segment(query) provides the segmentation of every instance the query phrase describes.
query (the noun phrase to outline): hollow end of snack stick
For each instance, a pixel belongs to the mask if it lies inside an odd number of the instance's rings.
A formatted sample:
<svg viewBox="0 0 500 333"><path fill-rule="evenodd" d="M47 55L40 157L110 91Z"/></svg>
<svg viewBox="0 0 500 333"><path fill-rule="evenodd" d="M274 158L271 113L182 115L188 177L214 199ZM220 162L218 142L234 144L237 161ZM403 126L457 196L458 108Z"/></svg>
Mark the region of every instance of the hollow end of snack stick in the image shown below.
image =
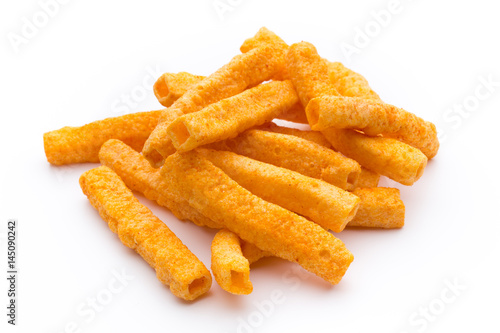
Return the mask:
<svg viewBox="0 0 500 333"><path fill-rule="evenodd" d="M169 92L170 92L167 84L165 78L165 74L163 74L163 75L159 77L155 83L154 82L153 89L154 93L158 100L160 101L166 97L168 96Z"/></svg>
<svg viewBox="0 0 500 333"><path fill-rule="evenodd" d="M169 127L169 131L168 133L176 149L181 150L182 146L191 136L191 134L186 126L184 122L179 119L177 122L177 120L172 123Z"/></svg>
<svg viewBox="0 0 500 333"><path fill-rule="evenodd" d="M189 284L188 289L189 294L194 297L191 299L194 299L208 291L209 288L210 290L211 285L211 281L207 277L203 276L202 277L195 279Z"/></svg>
<svg viewBox="0 0 500 333"><path fill-rule="evenodd" d="M316 124L318 123L319 119L319 108L315 105L320 103L317 102L317 98L313 98L308 104L305 111L306 111L306 116L311 129L316 130Z"/></svg>
<svg viewBox="0 0 500 333"><path fill-rule="evenodd" d="M346 187L347 190L352 190L356 187L359 177L360 172L356 171L355 171L348 173L346 184L347 184Z"/></svg>

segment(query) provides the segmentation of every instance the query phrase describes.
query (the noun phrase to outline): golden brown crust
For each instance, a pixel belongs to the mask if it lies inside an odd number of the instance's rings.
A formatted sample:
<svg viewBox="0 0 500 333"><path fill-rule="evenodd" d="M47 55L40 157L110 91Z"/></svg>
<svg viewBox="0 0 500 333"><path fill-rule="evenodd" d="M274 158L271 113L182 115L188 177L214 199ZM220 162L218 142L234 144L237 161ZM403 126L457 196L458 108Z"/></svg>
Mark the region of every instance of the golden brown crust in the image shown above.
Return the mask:
<svg viewBox="0 0 500 333"><path fill-rule="evenodd" d="M109 225L110 229L118 235L123 244L137 251L156 271L158 279L164 284L169 286L174 295L186 300L193 300L209 290L212 282L211 274L200 260L189 250L173 232L146 207L137 200L119 177L105 165L86 172L80 177L80 184L83 191L93 206L98 210L100 215Z"/></svg>
<svg viewBox="0 0 500 333"><path fill-rule="evenodd" d="M278 206L265 201L247 191L209 161L205 159L194 150L183 154L176 153L167 158L161 170L163 176L175 185L179 196L189 199L191 204L202 213L210 216L246 241L254 244L261 249L270 252L274 255L299 264L306 269L334 284L339 282L354 258L341 241L316 224Z"/></svg>
<svg viewBox="0 0 500 333"><path fill-rule="evenodd" d="M166 107L169 107L178 99L188 90L195 84L204 79L206 77L202 76L193 75L186 72L180 72L178 73L165 73L157 79L153 87L153 90L156 97L161 104Z"/></svg>
<svg viewBox="0 0 500 333"><path fill-rule="evenodd" d="M361 199L361 203L358 212L352 221L348 225L348 227L360 227L383 228L400 228L404 226L405 210L404 204L400 198L399 190L395 188L362 188L356 189L352 192Z"/></svg>
<svg viewBox="0 0 500 333"><path fill-rule="evenodd" d="M56 165L61 165L74 163L99 162L98 155L101 145L110 139L117 139L127 143L134 149L140 151L148 137L155 127L162 111L151 111L149 112L142 112L96 121L80 127L64 127L58 130L48 132L44 134L44 147L46 156L49 163Z"/></svg>

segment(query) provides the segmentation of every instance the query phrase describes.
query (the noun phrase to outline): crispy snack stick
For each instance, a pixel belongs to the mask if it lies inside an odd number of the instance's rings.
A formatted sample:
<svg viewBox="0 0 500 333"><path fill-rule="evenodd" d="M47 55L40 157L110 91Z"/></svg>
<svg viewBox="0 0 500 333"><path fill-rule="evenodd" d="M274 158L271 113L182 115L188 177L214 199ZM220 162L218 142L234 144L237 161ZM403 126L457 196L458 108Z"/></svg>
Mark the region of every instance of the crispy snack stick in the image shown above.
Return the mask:
<svg viewBox="0 0 500 333"><path fill-rule="evenodd" d="M359 176L358 181L356 185L356 188L373 188L377 187L380 179L380 175L373 171L369 170L362 166L361 168L361 172Z"/></svg>
<svg viewBox="0 0 500 333"><path fill-rule="evenodd" d="M221 229L215 236L211 245L211 268L215 279L221 288L233 294L240 295L250 294L254 288L249 278L250 266L248 259L243 256L239 237L232 232L226 229Z"/></svg>
<svg viewBox="0 0 500 333"><path fill-rule="evenodd" d="M404 226L405 208L404 204L400 198L400 193L398 189L394 188L359 188L354 190L353 194L357 195L361 200L361 204L357 213L353 220L348 225L348 227L363 227L386 228L400 228Z"/></svg>
<svg viewBox="0 0 500 333"><path fill-rule="evenodd" d="M96 208L103 219L108 223L111 230L117 234L124 245L133 249L143 257L156 271L158 279L164 284L168 286L174 295L186 300L193 300L209 290L212 282L211 274L200 260L192 253L170 229L147 208L137 200L119 177L105 165L86 172L80 177L80 186L92 205Z"/></svg>
<svg viewBox="0 0 500 333"><path fill-rule="evenodd" d="M96 121L80 127L64 127L58 130L48 132L44 134L44 147L46 156L49 163L56 165L61 165L74 163L95 162L99 161L98 156L99 150L102 144L108 140L114 138L125 142L133 148L139 151L141 150L146 140L157 124L161 111L153 111L149 112L142 112Z"/></svg>
<svg viewBox="0 0 500 333"><path fill-rule="evenodd" d="M143 156L119 140L108 140L101 148L99 155L100 162L117 173L127 186L132 190L140 193L150 200L156 201L159 205L168 208L179 220L189 220L200 226L206 226L212 228L221 228L222 226L209 218L201 214L189 205L188 201L179 201L172 193L169 186L161 176L158 169L153 168Z"/></svg>
<svg viewBox="0 0 500 333"><path fill-rule="evenodd" d="M176 149L181 152L188 151L202 145L234 137L248 128L268 122L289 109L299 101L291 81L275 81L266 84L262 84L241 93L208 106L201 111L181 116L171 123L167 131Z"/></svg>
<svg viewBox="0 0 500 333"><path fill-rule="evenodd" d="M153 166L159 166L164 158L175 151L169 136L167 134L167 128L173 120L173 114L180 115L199 111L210 104L235 95L243 91L250 86L254 86L264 81L268 80L277 73L282 63L282 58L272 47L264 46L255 49L247 53L235 56L230 62L209 76L195 84L183 95L177 100L161 116L157 126L146 142L143 149L143 153Z"/></svg>
<svg viewBox="0 0 500 333"><path fill-rule="evenodd" d="M246 39L240 48L240 51L243 53L249 52L253 49L267 45L272 47L276 49L281 55L283 59L281 68L278 72L273 78L275 80L284 80L288 79L288 75L286 71L285 58L286 53L288 49L288 45L278 36L271 31L264 27L262 27L253 37Z"/></svg>
<svg viewBox="0 0 500 333"><path fill-rule="evenodd" d="M186 92L192 86L205 78L204 76L198 76L185 72L181 72L179 73L165 73L158 78L153 87L154 93L158 100L163 106L168 107L170 106Z"/></svg>
<svg viewBox="0 0 500 333"><path fill-rule="evenodd" d="M210 216L246 241L254 244L261 249L270 252L274 255L290 261L298 263L307 270L321 277L332 284L338 284L353 259L352 255L341 241L315 223L285 209L264 200L252 194L239 185L221 170L194 150L183 154L177 153L168 157L161 171L167 182L171 182L176 189L179 196L189 200L191 205L205 215Z"/></svg>
<svg viewBox="0 0 500 333"><path fill-rule="evenodd" d="M360 97L373 100L380 100L380 98L376 92L372 90L367 81L363 76L347 68L341 62L331 62L327 61L329 76L330 80L340 95L350 97Z"/></svg>
<svg viewBox="0 0 500 333"><path fill-rule="evenodd" d="M356 97L321 96L311 100L306 109L307 118L313 130L323 130L330 127L342 129L351 129L362 130L366 135L374 136L381 134L385 137L391 137L399 140L421 150L429 159L435 156L439 147L436 128L435 125L418 117L415 115L402 109L380 101L368 100Z"/></svg>
<svg viewBox="0 0 500 333"><path fill-rule="evenodd" d="M286 127L277 125L273 122L270 122L256 128L257 129L277 133L296 136L316 143L327 148L332 148L330 143L320 132L314 131L301 130L294 128Z"/></svg>
<svg viewBox="0 0 500 333"><path fill-rule="evenodd" d="M364 167L377 173L388 177L404 185L411 185L421 177L427 164L427 157L419 150L395 139L379 137L368 137L356 131L330 128L322 132L325 136L332 144L334 148L341 152L346 156L358 161Z"/></svg>
<svg viewBox="0 0 500 333"><path fill-rule="evenodd" d="M346 157L341 154L310 141L295 136L252 129L241 133L238 137L209 145L206 148L218 150L228 150L252 158L256 160L292 170L302 174L306 176L323 180L342 189L353 189L356 185L357 180L361 171L360 165L357 162Z"/></svg>
<svg viewBox="0 0 500 333"><path fill-rule="evenodd" d="M286 55L286 61L287 71L296 89L303 107L306 108L311 99L324 95L330 95L337 96L339 95L329 78L328 67L325 61L323 61L312 44L305 42L299 42L291 45Z"/></svg>
<svg viewBox="0 0 500 333"><path fill-rule="evenodd" d="M341 232L356 213L359 203L359 198L350 193L316 178L308 177L296 172L252 159L232 152L203 149L198 149L199 153L223 171L240 185L249 191L267 201L307 217L324 228L336 232Z"/></svg>

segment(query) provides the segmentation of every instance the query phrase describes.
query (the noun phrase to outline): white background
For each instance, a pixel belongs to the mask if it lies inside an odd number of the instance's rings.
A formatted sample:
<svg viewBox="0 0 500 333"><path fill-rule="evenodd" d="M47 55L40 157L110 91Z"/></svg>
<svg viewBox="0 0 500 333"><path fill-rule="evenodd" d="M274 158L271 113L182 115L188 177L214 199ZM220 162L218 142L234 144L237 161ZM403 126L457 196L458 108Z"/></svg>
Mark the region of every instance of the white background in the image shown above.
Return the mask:
<svg viewBox="0 0 500 333"><path fill-rule="evenodd" d="M500 58L498 9L491 0L459 1L401 0L397 11L382 28L370 13L390 8L389 1L307 1L221 0L231 8L219 16L213 0L195 1L81 1L73 0L62 6L44 23L39 1L2 1L0 8L1 35L0 90L1 133L0 186L1 256L0 310L1 332L60 332L132 332L136 331L203 332L498 332L500 231L498 158L500 111ZM364 75L384 101L403 107L438 125L444 137L439 155L430 162L421 180L409 188L384 179L382 185L399 187L406 206L406 226L401 230L348 230L338 235L356 257L341 283L334 287L290 263L269 258L252 266L253 293L248 296L233 296L220 289L215 281L208 295L192 303L182 302L157 280L154 272L139 256L121 244L82 194L78 184L79 175L96 164L52 168L44 157L42 133L68 125L77 126L102 118L161 108L152 93L151 85L162 72L188 71L197 74L210 74L238 53L243 40L253 35L262 26L268 27L289 43L305 40L314 43L322 57L341 62ZM7 218L19 219L19 290L18 327L6 326L5 234ZM212 231L177 221L170 213L139 196L185 243L209 268ZM105 295L114 273L123 271L134 277L93 316L86 302L97 295ZM15 48L9 40L15 34L21 37L25 19L32 22L34 15L42 26ZM368 41L355 40L364 28L372 29ZM349 44L357 48L357 53L347 56L340 47ZM481 80L489 78L498 83L488 91ZM133 94L133 105L127 107L120 98ZM418 311L431 307L430 317L424 318ZM274 294L281 294L280 302L269 305ZM460 114L453 111L454 104L466 110ZM450 282L466 289L449 290Z"/></svg>

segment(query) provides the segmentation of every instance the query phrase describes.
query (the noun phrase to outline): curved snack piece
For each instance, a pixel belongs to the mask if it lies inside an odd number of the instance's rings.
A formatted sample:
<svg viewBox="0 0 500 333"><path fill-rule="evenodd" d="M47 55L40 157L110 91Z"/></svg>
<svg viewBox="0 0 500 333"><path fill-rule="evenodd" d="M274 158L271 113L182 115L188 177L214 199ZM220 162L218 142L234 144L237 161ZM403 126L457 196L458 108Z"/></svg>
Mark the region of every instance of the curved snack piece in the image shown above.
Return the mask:
<svg viewBox="0 0 500 333"><path fill-rule="evenodd" d="M381 175L386 176L404 185L411 185L421 177L427 164L427 157L420 150L410 146L395 139L379 137L368 137L358 132L351 130L329 128L322 132L336 150L340 151L344 155L357 161L366 168Z"/></svg>
<svg viewBox="0 0 500 333"><path fill-rule="evenodd" d="M358 181L356 185L356 188L373 188L377 187L380 179L380 175L373 171L369 170L362 166L361 168L361 172L359 176Z"/></svg>
<svg viewBox="0 0 500 333"><path fill-rule="evenodd" d="M64 127L58 130L45 133L43 137L44 141L44 149L48 162L55 165L61 165L74 163L99 162L98 154L101 145L110 139L118 139L126 143L136 150L140 151L148 137L155 127L162 111L151 111L149 112L142 112L96 121L80 127Z"/></svg>
<svg viewBox="0 0 500 333"><path fill-rule="evenodd" d="M272 47L276 49L281 54L282 58L282 65L280 69L277 74L273 78L273 80L284 80L288 79L288 75L286 71L285 59L285 55L288 49L288 46L281 38L271 31L264 27L262 27L253 37L246 39L240 48L240 52L245 53L250 51L253 49L267 45Z"/></svg>
<svg viewBox="0 0 500 333"><path fill-rule="evenodd" d="M331 127L342 129L351 129L362 130L366 135L374 136L381 134L385 137L391 137L399 140L421 150L429 159L435 156L439 147L439 144L435 125L420 118L413 114L402 109L383 102L354 97L321 96L311 100L306 109L307 118L312 129L320 131Z"/></svg>
<svg viewBox="0 0 500 333"><path fill-rule="evenodd" d="M244 54L237 55L227 64L209 76L195 84L183 95L171 105L170 109L176 110L169 113L163 112L157 125L146 142L143 149L143 154L153 166L157 167L161 164L163 159L171 154L174 150L170 137L167 134L167 128L173 120L170 114L175 113L181 115L199 111L205 107L221 100L235 95L243 91L250 86L254 86L264 81L268 80L277 73L282 62L281 56L271 47L265 46L250 51Z"/></svg>
<svg viewBox="0 0 500 333"><path fill-rule="evenodd" d="M400 198L400 191L395 188L362 188L356 189L352 192L361 199L361 203L357 213L353 220L348 225L348 227L360 227L383 228L400 228L404 226L405 210L404 204Z"/></svg>
<svg viewBox="0 0 500 333"><path fill-rule="evenodd" d="M361 97L366 99L381 100L377 93L371 89L366 79L361 74L357 73L346 67L341 62L331 62L327 61L329 76L330 80L340 95L350 97Z"/></svg>
<svg viewBox="0 0 500 333"><path fill-rule="evenodd" d="M114 171L131 190L141 193L147 198L170 210L178 219L191 221L197 225L219 229L223 227L209 218L201 214L189 205L188 201L180 199L174 195L170 188L170 184L166 183L159 173L160 169L154 169L142 155L119 140L108 140L101 148L99 155L100 162Z"/></svg>
<svg viewBox="0 0 500 333"><path fill-rule="evenodd" d="M182 154L177 153L168 157L161 171L166 180L174 184L179 195L189 200L190 204L204 215L208 215L241 238L274 255L290 261L298 263L307 270L321 277L332 284L338 284L353 259L352 255L341 241L315 223L285 209L263 200L241 187L221 170L193 150Z"/></svg>
<svg viewBox="0 0 500 333"><path fill-rule="evenodd" d="M268 122L289 109L299 101L291 81L274 81L269 83L256 86L241 93L208 106L201 111L181 116L170 124L167 130L174 146L179 152L188 151L202 145L234 137L248 128Z"/></svg>
<svg viewBox="0 0 500 333"><path fill-rule="evenodd" d="M329 78L328 67L326 63L318 54L316 49L312 44L305 42L300 42L290 46L286 55L286 63L288 75L296 89L303 107L306 108L311 99L324 95L329 95L338 96L339 94L331 83Z"/></svg>
<svg viewBox="0 0 500 333"><path fill-rule="evenodd" d="M143 257L156 271L157 277L163 284L167 285L175 296L187 300L193 300L207 292L210 288L212 280L210 273L204 265L181 241L170 229L147 208L137 200L119 177L105 165L86 172L80 178L80 186L92 205L96 208L103 219L108 223L111 230L117 234L124 245L133 249Z"/></svg>
<svg viewBox="0 0 500 333"><path fill-rule="evenodd" d="M186 92L192 86L205 78L204 76L193 75L189 73L185 72L180 72L178 73L165 73L160 76L155 83L153 87L154 94L158 100L163 106L168 107L170 106Z"/></svg>
<svg viewBox="0 0 500 333"><path fill-rule="evenodd" d="M307 217L324 228L336 232L341 232L350 220L355 216L360 200L354 195L319 179L308 177L288 169L278 167L230 152L203 149L196 150L203 156L223 171L245 189L267 201Z"/></svg>
<svg viewBox="0 0 500 333"><path fill-rule="evenodd" d="M309 177L320 179L326 182L345 190L353 189L356 185L357 180L361 171L360 165L357 162L346 157L341 154L310 141L294 136L253 129L246 131L235 138L209 145L205 147L217 150L228 150L251 158L256 160L295 171Z"/></svg>
<svg viewBox="0 0 500 333"><path fill-rule="evenodd" d="M226 229L221 229L215 236L211 245L211 268L216 281L222 289L233 294L240 295L250 294L254 288L249 278L250 268L250 262L243 256L239 237L232 232Z"/></svg>
<svg viewBox="0 0 500 333"><path fill-rule="evenodd" d="M255 129L276 133L291 135L307 140L328 148L333 148L329 141L325 138L323 134L317 131L301 130L295 128L280 126L272 122L270 122L256 128Z"/></svg>

